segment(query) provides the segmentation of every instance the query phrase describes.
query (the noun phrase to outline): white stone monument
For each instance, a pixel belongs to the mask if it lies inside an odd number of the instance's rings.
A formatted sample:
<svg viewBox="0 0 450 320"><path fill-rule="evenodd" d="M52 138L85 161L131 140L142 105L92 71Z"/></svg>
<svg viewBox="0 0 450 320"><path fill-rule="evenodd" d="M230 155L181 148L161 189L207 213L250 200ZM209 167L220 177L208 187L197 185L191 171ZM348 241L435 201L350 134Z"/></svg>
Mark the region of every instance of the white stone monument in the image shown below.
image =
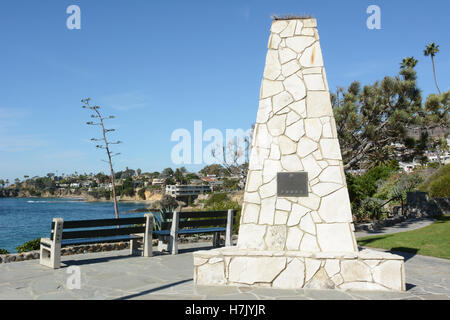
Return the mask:
<svg viewBox="0 0 450 320"><path fill-rule="evenodd" d="M374 250L358 250L355 238L350 204L330 98L315 19L307 18L273 20L272 24L256 122L253 139L237 246L194 252L194 280L197 285L244 285L280 288L325 288L387 290L405 290L404 267L403 257Z"/></svg>

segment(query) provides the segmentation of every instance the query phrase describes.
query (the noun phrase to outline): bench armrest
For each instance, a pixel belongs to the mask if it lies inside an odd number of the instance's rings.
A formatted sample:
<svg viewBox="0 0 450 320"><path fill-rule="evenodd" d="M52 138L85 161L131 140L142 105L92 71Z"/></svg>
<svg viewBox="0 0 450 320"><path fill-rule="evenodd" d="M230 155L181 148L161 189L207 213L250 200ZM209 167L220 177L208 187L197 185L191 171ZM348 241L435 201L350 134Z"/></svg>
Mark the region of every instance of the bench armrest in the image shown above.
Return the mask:
<svg viewBox="0 0 450 320"><path fill-rule="evenodd" d="M54 242L49 238L41 238L40 241L40 243L42 243L50 245Z"/></svg>

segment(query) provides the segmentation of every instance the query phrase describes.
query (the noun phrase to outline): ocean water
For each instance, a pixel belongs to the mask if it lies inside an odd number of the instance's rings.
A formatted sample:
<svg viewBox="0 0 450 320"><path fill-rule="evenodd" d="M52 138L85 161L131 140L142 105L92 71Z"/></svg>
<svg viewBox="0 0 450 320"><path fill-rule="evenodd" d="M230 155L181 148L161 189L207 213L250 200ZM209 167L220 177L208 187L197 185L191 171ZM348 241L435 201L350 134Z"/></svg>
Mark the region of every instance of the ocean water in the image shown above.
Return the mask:
<svg viewBox="0 0 450 320"><path fill-rule="evenodd" d="M102 219L111 218L115 218L114 211L113 202L86 202L72 199L30 198L0 198L0 248L6 249L11 253L17 252L16 247L27 241L42 237L49 237L51 229L52 218L60 217L66 220ZM144 212L134 213L129 213L129 211L145 207L145 203L136 203L132 202L120 203L118 205L120 217L136 217L143 216Z"/></svg>

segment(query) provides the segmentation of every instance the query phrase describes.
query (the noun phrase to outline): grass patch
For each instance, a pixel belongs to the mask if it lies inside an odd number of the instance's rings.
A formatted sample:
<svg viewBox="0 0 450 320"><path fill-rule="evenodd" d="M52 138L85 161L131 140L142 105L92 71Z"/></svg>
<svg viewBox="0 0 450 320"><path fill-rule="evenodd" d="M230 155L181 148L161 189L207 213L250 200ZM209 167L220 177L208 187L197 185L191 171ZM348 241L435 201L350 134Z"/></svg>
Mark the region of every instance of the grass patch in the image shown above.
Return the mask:
<svg viewBox="0 0 450 320"><path fill-rule="evenodd" d="M357 240L359 246L379 248L395 251L400 251L441 258L450 259L450 215L443 215L445 216L438 217L434 223L426 227L420 229L392 234L388 234L380 236L373 236L361 238Z"/></svg>

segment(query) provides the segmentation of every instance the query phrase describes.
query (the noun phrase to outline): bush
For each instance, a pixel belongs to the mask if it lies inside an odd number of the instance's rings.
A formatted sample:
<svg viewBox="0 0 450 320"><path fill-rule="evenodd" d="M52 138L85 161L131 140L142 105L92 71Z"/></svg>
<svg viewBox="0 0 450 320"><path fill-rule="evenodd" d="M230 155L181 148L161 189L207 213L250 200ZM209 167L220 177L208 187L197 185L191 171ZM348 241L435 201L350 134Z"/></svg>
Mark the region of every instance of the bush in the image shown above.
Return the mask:
<svg viewBox="0 0 450 320"><path fill-rule="evenodd" d="M440 165L439 162L431 162L433 163L428 163L427 167L435 169L439 169Z"/></svg>
<svg viewBox="0 0 450 320"><path fill-rule="evenodd" d="M439 177L432 182L430 184L428 188L429 196L433 198L446 198L450 197L450 174L447 174L440 177Z"/></svg>
<svg viewBox="0 0 450 320"><path fill-rule="evenodd" d="M133 180L129 177L123 181L123 182L121 186L117 186L116 191L117 194L123 196L134 196L135 194L134 184Z"/></svg>
<svg viewBox="0 0 450 320"><path fill-rule="evenodd" d="M35 189L29 189L30 196L34 197L38 197L41 196L41 192Z"/></svg>
<svg viewBox="0 0 450 320"><path fill-rule="evenodd" d="M145 192L145 188L144 190L143 188L139 190L138 193L139 196L142 200L146 200Z"/></svg>
<svg viewBox="0 0 450 320"><path fill-rule="evenodd" d="M224 178L223 181L222 188L225 190L239 190L239 179L232 179Z"/></svg>
<svg viewBox="0 0 450 320"><path fill-rule="evenodd" d="M99 199L104 198L107 200L109 200L111 197L110 191L106 189L102 188L94 190L88 192L88 194L96 199Z"/></svg>
<svg viewBox="0 0 450 320"><path fill-rule="evenodd" d="M236 234L238 233L240 219L241 211L241 207L238 202L230 200L230 199L226 193L215 193L211 194L210 198L206 201L205 205L205 211L225 211L229 209L236 210L236 214L233 225L233 233Z"/></svg>
<svg viewBox="0 0 450 320"><path fill-rule="evenodd" d="M40 238L38 238L24 243L23 245L16 247L16 249L18 252L19 253L31 251L40 249Z"/></svg>
<svg viewBox="0 0 450 320"><path fill-rule="evenodd" d="M380 199L388 200L394 197L401 197L406 200L406 193L414 190L423 180L422 172L414 172L412 173L396 173L392 174L389 178L380 185L377 192L373 197Z"/></svg>
<svg viewBox="0 0 450 320"><path fill-rule="evenodd" d="M176 208L178 207L178 203L175 198L165 193L159 202L162 209L165 210L169 208Z"/></svg>
<svg viewBox="0 0 450 320"><path fill-rule="evenodd" d="M356 177L351 174L346 172L345 174L346 178L347 186L351 203L357 206L363 198L363 191L360 184L358 184L357 177Z"/></svg>
<svg viewBox="0 0 450 320"><path fill-rule="evenodd" d="M392 174L398 171L395 167L380 165L382 166L377 166L367 171L364 175L358 177L357 176L355 180L363 194L363 198L371 197L377 192L378 186Z"/></svg>
<svg viewBox="0 0 450 320"><path fill-rule="evenodd" d="M438 187L447 179L448 182L448 175L449 177L450 173L450 164L447 164L441 167L432 174L419 186L419 190L424 192L428 192L431 198L432 197L437 197L432 195L432 193L442 195L446 194L447 195L443 197L449 197L448 192L448 188L447 186L447 191L446 193L445 183L444 185L443 187ZM434 189L432 192L431 187L431 186L434 182ZM442 181L442 177L447 177L447 178L444 178ZM436 182L434 181L440 180L440 182Z"/></svg>
<svg viewBox="0 0 450 320"><path fill-rule="evenodd" d="M229 197L228 197L227 193L214 193L210 195L206 202L206 206L213 206L217 203L220 203L226 201L230 201Z"/></svg>
<svg viewBox="0 0 450 320"><path fill-rule="evenodd" d="M0 254L9 254L8 250L0 248Z"/></svg>
<svg viewBox="0 0 450 320"><path fill-rule="evenodd" d="M362 200L360 204L353 212L356 218L357 222L360 222L370 220L375 220L380 219L382 215L381 206L384 201L379 199L373 198L366 198Z"/></svg>

